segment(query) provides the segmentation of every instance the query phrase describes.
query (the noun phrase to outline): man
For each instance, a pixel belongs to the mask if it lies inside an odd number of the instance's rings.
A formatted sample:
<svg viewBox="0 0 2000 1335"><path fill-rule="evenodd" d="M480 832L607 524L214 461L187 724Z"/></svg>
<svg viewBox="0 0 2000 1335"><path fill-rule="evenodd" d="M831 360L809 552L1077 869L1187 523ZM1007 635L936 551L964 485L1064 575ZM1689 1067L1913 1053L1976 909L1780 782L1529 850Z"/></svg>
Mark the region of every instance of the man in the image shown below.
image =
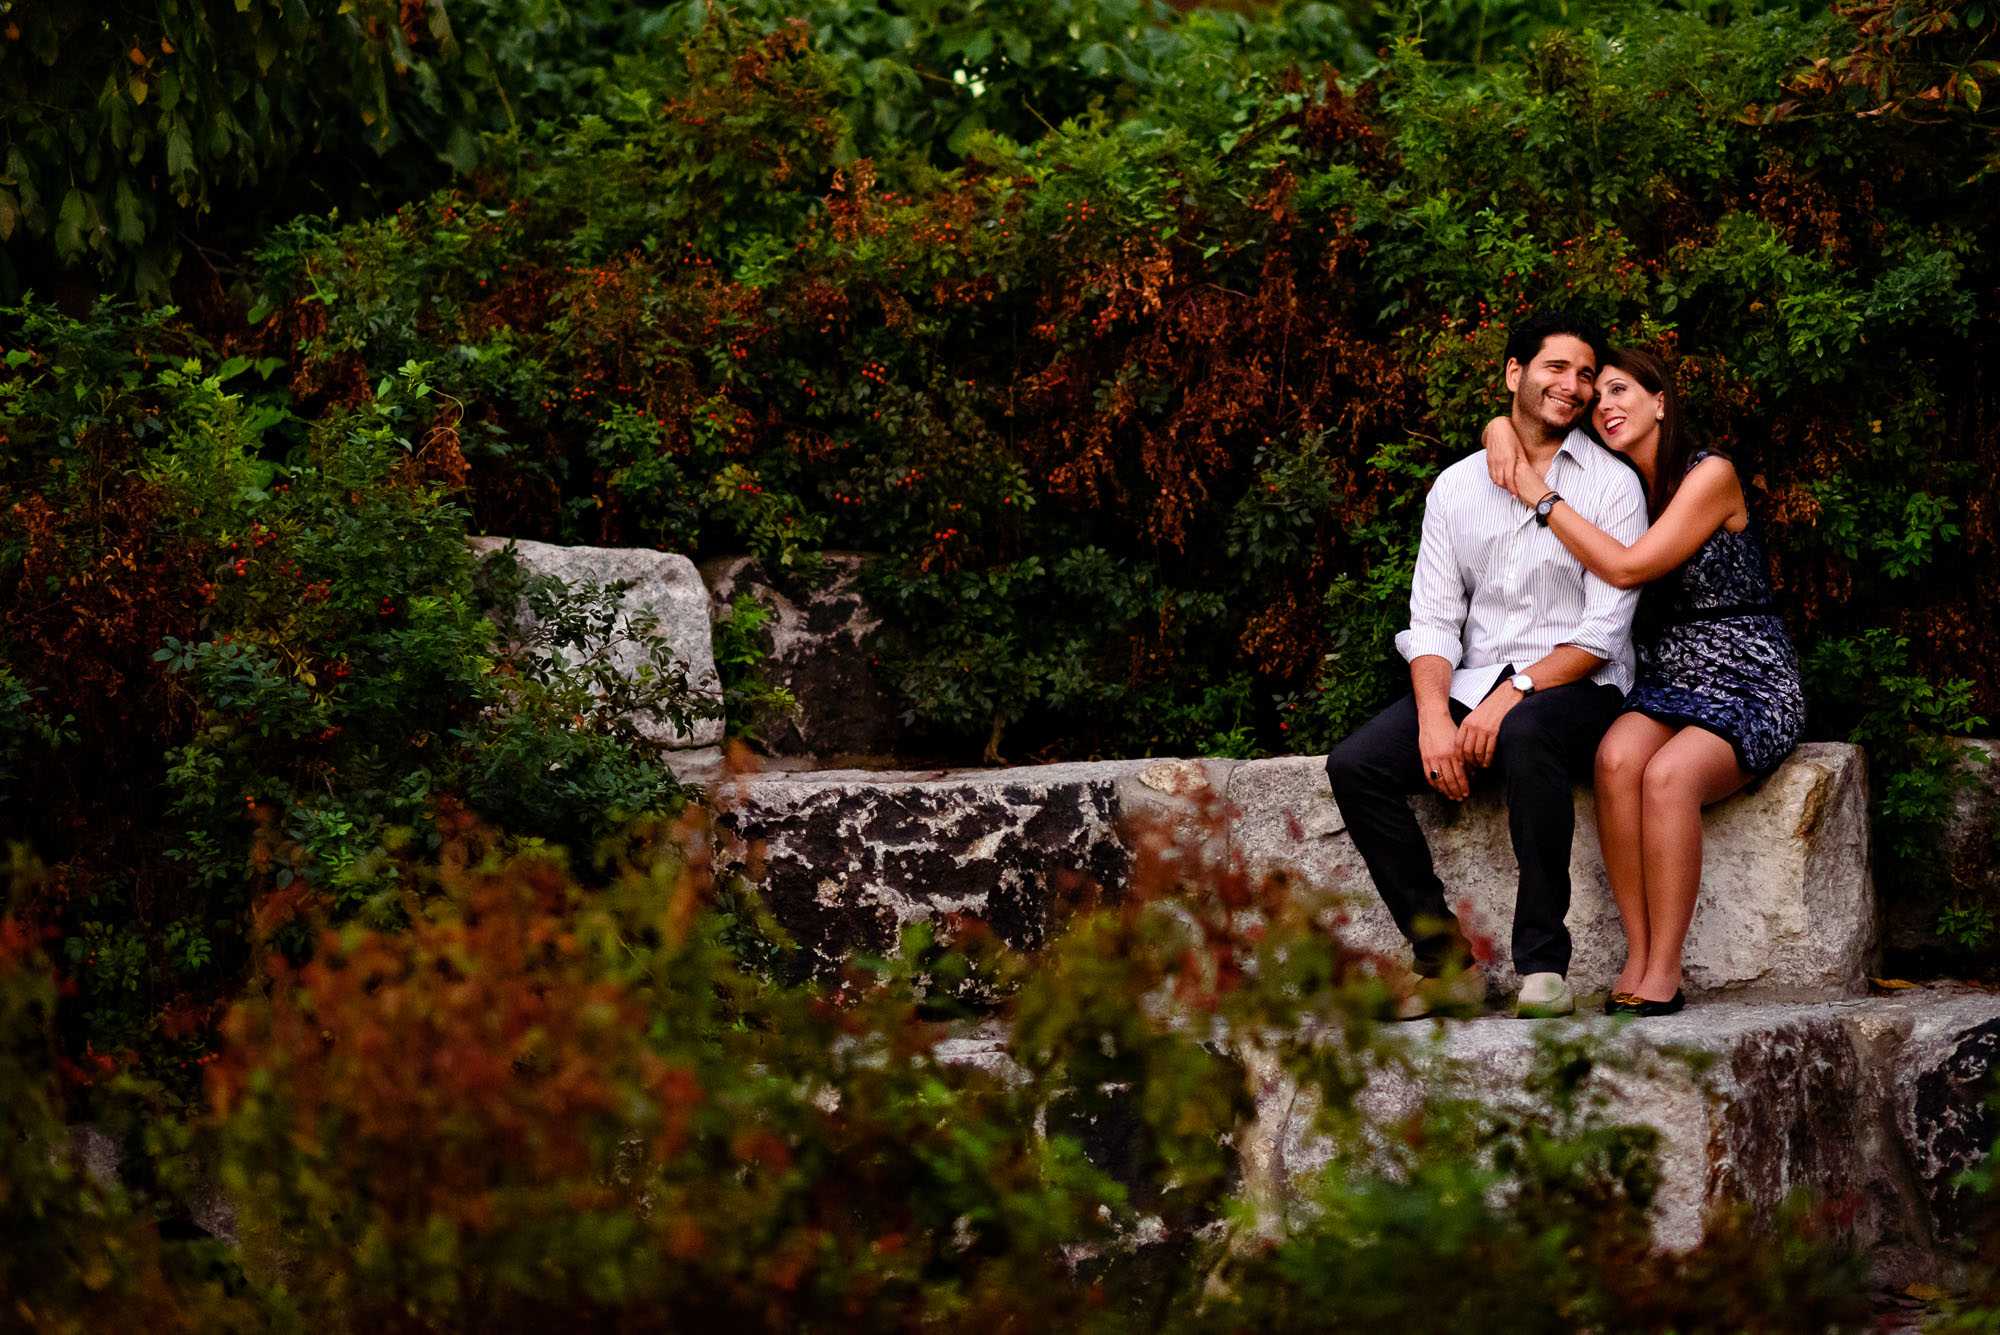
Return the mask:
<svg viewBox="0 0 2000 1335"><path fill-rule="evenodd" d="M1475 775L1490 768L1502 775L1519 878L1511 945L1520 985L1517 1016L1572 1014L1575 997L1566 980L1574 782L1590 776L1595 749L1634 681L1630 628L1638 593L1618 590L1589 574L1546 527L1550 499L1531 509L1491 482L1478 452L1444 470L1428 495L1412 589L1410 626L1396 641L1410 668L1412 691L1336 746L1326 763L1334 795L1378 891L1414 950L1418 980L1398 1012L1413 1019L1448 1001L1468 1004L1484 992L1406 796L1431 788L1453 801L1466 799ZM1563 312L1535 313L1510 333L1504 363L1513 427L1556 494L1604 531L1630 545L1648 525L1643 489L1635 472L1580 430L1592 402L1604 341L1594 326Z"/></svg>

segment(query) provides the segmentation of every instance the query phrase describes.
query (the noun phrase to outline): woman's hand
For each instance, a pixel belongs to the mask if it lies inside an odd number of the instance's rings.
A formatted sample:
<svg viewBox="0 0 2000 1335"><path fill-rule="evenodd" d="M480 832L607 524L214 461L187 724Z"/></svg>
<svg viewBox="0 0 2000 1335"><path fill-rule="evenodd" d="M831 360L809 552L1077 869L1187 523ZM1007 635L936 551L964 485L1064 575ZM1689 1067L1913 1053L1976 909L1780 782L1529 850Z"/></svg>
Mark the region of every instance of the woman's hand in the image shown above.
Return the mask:
<svg viewBox="0 0 2000 1335"><path fill-rule="evenodd" d="M1532 507L1549 491L1544 474L1529 461L1524 451L1517 455L1508 483L1508 490L1522 503Z"/></svg>
<svg viewBox="0 0 2000 1335"><path fill-rule="evenodd" d="M1482 444L1485 451L1490 480L1498 487L1510 490L1516 463L1522 455L1518 436L1510 419L1504 415L1491 420L1482 432Z"/></svg>

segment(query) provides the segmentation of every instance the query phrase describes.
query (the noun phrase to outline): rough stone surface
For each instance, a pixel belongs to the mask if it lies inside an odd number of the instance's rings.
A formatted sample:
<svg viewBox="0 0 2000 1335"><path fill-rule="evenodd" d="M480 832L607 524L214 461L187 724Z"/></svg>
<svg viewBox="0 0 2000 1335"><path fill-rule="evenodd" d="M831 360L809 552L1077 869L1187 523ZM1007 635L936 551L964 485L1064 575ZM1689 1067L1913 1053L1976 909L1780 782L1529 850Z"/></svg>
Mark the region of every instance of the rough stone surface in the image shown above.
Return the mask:
<svg viewBox="0 0 2000 1335"><path fill-rule="evenodd" d="M1520 1113L1538 1111L1520 1084L1534 1062L1536 1043L1550 1031L1602 1040L1607 1057L1591 1080L1609 1121L1658 1129L1662 1180L1652 1208L1656 1241L1677 1251L1699 1243L1710 1207L1740 1201L1765 1218L1796 1189L1852 1202L1851 1238L1869 1251L1878 1279L1896 1284L1939 1277L1968 1222L1948 1183L1982 1153L1992 1134L1983 1119L1983 1088L2000 1048L2000 996L1917 989L1896 996L1813 1003L1707 1002L1670 1018L1617 1022L1596 1018L1534 1023L1495 1018L1412 1027L1416 1076L1384 1076L1364 1097L1364 1108L1385 1126L1408 1113L1425 1091L1473 1097ZM1266 1204L1299 1200L1301 1186L1329 1163L1332 1146L1310 1132L1311 1103L1279 1074L1266 1070L1258 1094L1258 1120L1243 1138L1246 1181Z"/></svg>
<svg viewBox="0 0 2000 1335"><path fill-rule="evenodd" d="M240 1243L235 1206L221 1190L215 1172L203 1170L194 1173L191 1185L169 1207L167 1218L179 1217L210 1236L233 1245ZM69 1154L95 1182L107 1188L121 1184L122 1149L118 1141L90 1123L69 1124Z"/></svg>
<svg viewBox="0 0 2000 1335"><path fill-rule="evenodd" d="M1689 992L1745 991L1774 996L1860 990L1874 944L1876 912L1868 859L1865 768L1858 747L1807 743L1770 778L1704 813L1703 886L1684 955ZM1359 947L1406 960L1409 952L1372 887L1328 787L1321 756L1244 762L1228 778L1232 846L1254 870L1285 866L1344 903L1344 936ZM1510 991L1516 983L1507 954L1516 876L1503 804L1496 793L1481 792L1461 806L1430 797L1413 799L1447 892L1470 931L1494 943L1485 969L1493 986ZM1624 962L1624 938L1598 853L1592 796L1587 788L1576 793L1577 824L1572 857L1572 983L1581 994L1609 987Z"/></svg>
<svg viewBox="0 0 2000 1335"><path fill-rule="evenodd" d="M482 557L504 549L513 540L520 565L528 575L555 577L567 583L630 581L631 586L622 599L626 614L648 613L658 618L658 628L676 657L690 664L690 679L700 691L720 690L713 655L708 594L692 562L684 555L642 549L573 547L495 537L472 537L467 544ZM640 722L641 732L674 748L710 747L722 741L723 721L716 718L696 720L691 734L647 719ZM644 660L636 646L620 645L612 651L621 668L634 669Z"/></svg>
<svg viewBox="0 0 2000 1335"><path fill-rule="evenodd" d="M1996 1061L2000 1061L2000 1004L1986 1010L1942 1007L1921 1012L1897 1052L1893 1076L1893 1105L1920 1189L1941 1233L1950 1236L1967 1232L1977 1200L1953 1181L1994 1143L1996 1127L1986 1099Z"/></svg>
<svg viewBox="0 0 2000 1335"><path fill-rule="evenodd" d="M882 622L868 605L859 578L865 555L826 552L820 573L810 578L793 573L774 575L749 556L721 557L703 563L699 570L710 594L712 618L722 621L736 597L747 592L774 614L765 631L770 676L791 691L799 705L797 715L761 729L761 748L775 756L814 756L835 767L907 753L911 737L874 665L871 644Z"/></svg>
<svg viewBox="0 0 2000 1335"><path fill-rule="evenodd" d="M984 921L1005 943L1026 949L1043 941L1065 883L1118 886L1130 866L1131 853L1119 833L1120 782L1157 763L1142 760L957 772L831 771L745 775L717 787L719 867L748 873L783 926L827 965L856 951L891 947L905 924L962 915Z"/></svg>

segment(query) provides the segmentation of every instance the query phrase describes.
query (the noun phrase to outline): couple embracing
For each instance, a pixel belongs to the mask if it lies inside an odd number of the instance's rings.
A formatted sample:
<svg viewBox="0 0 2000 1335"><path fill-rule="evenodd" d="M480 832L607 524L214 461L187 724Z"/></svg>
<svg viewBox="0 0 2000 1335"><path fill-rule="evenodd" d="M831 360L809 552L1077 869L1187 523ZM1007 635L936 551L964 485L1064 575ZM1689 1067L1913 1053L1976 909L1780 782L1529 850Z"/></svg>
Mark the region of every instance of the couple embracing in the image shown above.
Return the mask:
<svg viewBox="0 0 2000 1335"><path fill-rule="evenodd" d="M1410 627L1397 637L1413 690L1338 745L1326 762L1334 796L1377 889L1415 953L1416 977L1398 1004L1404 1019L1482 999L1484 989L1406 797L1429 789L1462 801L1483 772L1502 779L1519 879L1511 942L1520 1016L1568 1015L1576 1008L1568 974L1572 784L1594 776L1602 859L1626 931L1627 959L1605 1005L1606 1013L1668 1015L1682 1008L1681 955L1700 884L1701 809L1775 769L1797 741L1804 717L1798 658L1774 607L1765 552L1731 461L1690 442L1666 368L1644 350L1610 350L1593 324L1561 312L1542 312L1511 330L1503 362L1512 411L1487 425L1484 451L1446 468L1429 491L1412 588Z"/></svg>

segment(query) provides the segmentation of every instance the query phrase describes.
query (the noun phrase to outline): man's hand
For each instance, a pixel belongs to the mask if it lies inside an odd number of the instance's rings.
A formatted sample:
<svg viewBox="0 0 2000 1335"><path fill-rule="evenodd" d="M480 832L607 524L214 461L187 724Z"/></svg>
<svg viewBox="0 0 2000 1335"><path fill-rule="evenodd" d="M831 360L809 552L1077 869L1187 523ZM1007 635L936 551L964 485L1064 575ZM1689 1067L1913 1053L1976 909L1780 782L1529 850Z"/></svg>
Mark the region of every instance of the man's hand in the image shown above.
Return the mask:
<svg viewBox="0 0 2000 1335"><path fill-rule="evenodd" d="M1464 720L1456 732L1460 754L1466 764L1484 767L1491 765L1495 754L1499 727L1507 714L1524 696L1509 683L1503 683L1488 695Z"/></svg>
<svg viewBox="0 0 2000 1335"><path fill-rule="evenodd" d="M1427 781L1439 793L1453 800L1464 800L1469 794L1469 782L1464 768L1459 731L1447 710L1429 714L1419 713L1419 749Z"/></svg>

